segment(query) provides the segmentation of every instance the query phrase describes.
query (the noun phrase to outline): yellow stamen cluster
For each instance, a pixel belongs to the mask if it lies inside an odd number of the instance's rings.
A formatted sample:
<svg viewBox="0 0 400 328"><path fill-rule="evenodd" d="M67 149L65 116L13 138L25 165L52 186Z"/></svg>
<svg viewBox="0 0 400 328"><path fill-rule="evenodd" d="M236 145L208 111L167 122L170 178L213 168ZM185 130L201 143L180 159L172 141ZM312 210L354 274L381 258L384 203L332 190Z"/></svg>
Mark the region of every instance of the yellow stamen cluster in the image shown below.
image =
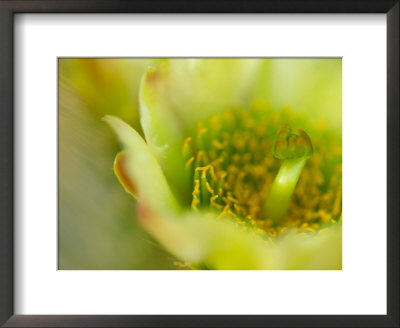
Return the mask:
<svg viewBox="0 0 400 328"><path fill-rule="evenodd" d="M202 209L207 210L212 209L219 213L219 217L229 218L245 228L250 228L264 236L272 238L292 228L307 233L317 231L323 223L335 222L341 218L341 159L337 161L333 174L326 167L327 158L324 152L330 153L331 146L340 148L340 142L333 141L323 149L318 146L318 136L312 136L316 148L314 155L306 165L294 194L287 216L280 226L273 226L272 221L263 216L263 207L270 188L282 161L273 157L272 149L277 132L291 117L290 111L280 117L274 113L260 115L255 112L240 110L232 110L213 116L207 121L199 123L194 138L188 137L183 144L183 154L186 161L185 167L187 176L192 177L192 198L191 207L196 210ZM337 157L341 157L341 148ZM323 145L327 141L322 140Z"/></svg>

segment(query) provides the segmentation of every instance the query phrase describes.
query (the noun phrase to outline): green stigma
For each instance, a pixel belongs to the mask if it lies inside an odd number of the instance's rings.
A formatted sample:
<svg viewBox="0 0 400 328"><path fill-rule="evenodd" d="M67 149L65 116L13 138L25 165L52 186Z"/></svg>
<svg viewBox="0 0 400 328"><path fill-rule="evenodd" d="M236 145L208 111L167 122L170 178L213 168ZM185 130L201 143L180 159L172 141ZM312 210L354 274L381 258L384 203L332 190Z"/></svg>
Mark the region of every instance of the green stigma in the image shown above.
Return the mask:
<svg viewBox="0 0 400 328"><path fill-rule="evenodd" d="M313 149L311 140L305 131L299 129L293 132L290 126L286 124L277 135L273 149L273 153L276 158L283 160L282 164L272 185L264 207L265 216L271 220L276 225L283 221L290 203L291 197L295 188L307 159L313 155Z"/></svg>

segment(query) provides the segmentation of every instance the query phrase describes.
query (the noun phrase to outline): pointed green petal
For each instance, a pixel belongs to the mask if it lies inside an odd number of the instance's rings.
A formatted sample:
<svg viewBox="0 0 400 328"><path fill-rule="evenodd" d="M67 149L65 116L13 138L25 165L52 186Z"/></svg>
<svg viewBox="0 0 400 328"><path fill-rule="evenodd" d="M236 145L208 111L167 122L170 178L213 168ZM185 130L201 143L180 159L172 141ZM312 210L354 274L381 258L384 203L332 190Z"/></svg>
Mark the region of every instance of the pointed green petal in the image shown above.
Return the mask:
<svg viewBox="0 0 400 328"><path fill-rule="evenodd" d="M125 148L124 155L126 162L125 166L126 170L126 176L129 176L134 182L138 200L146 202L147 206L157 213L161 213L166 210L178 210L179 208L175 199L170 189L163 173L157 161L140 135L136 131L123 121L113 116L105 116L103 119L109 124L114 131Z"/></svg>
<svg viewBox="0 0 400 328"><path fill-rule="evenodd" d="M139 92L139 98L141 123L147 143L160 164L175 194L179 199L183 199L188 203L190 200L188 196L190 194L189 185L182 174L184 167L184 163L182 153L183 139L183 135L179 120L175 113L166 106L159 95L165 91L165 71L161 69L156 70L148 70L143 76Z"/></svg>

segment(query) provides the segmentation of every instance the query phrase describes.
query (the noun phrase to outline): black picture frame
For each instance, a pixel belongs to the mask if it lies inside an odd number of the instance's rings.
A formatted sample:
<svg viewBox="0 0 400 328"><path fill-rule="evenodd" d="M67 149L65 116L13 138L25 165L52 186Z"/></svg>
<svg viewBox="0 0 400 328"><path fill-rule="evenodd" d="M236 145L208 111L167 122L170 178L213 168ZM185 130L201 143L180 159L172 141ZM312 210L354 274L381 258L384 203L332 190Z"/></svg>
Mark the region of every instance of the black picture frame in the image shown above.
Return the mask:
<svg viewBox="0 0 400 328"><path fill-rule="evenodd" d="M0 189L0 323L5 327L133 327L165 326L186 327L209 326L288 327L399 327L399 151L399 1L393 0L223 0L190 1L180 0L167 1L163 0L95 0L91 1L63 0L0 1ZM278 315L232 316L216 315L212 316L162 315L158 316L136 315L129 316L99 315L14 315L14 308L13 229L14 217L14 123L13 100L13 43L14 15L20 13L385 13L387 17L387 315L298 315L286 316Z"/></svg>

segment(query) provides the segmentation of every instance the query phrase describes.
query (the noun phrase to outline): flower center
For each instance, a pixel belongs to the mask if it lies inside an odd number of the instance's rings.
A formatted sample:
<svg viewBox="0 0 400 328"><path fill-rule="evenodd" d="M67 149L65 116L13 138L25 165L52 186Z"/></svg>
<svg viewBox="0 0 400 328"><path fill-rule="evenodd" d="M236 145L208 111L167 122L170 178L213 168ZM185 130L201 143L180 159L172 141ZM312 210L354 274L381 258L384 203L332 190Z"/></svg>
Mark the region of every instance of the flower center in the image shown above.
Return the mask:
<svg viewBox="0 0 400 328"><path fill-rule="evenodd" d="M337 174L321 170L327 159L317 151L306 165L295 190L285 219L277 226L265 214L264 208L266 199L282 162L273 156L274 141L279 130L291 114L287 113L279 116L275 113L266 114L258 111L233 110L224 112L198 124L195 135L185 140L182 151L186 161L185 174L192 185L192 196L191 207L195 210L212 210L218 212L219 216L234 220L238 225L254 230L258 233L269 238L277 236L289 228L305 232L315 232L325 223L332 223L341 217L341 180L337 175L341 173L341 160L337 162Z"/></svg>

